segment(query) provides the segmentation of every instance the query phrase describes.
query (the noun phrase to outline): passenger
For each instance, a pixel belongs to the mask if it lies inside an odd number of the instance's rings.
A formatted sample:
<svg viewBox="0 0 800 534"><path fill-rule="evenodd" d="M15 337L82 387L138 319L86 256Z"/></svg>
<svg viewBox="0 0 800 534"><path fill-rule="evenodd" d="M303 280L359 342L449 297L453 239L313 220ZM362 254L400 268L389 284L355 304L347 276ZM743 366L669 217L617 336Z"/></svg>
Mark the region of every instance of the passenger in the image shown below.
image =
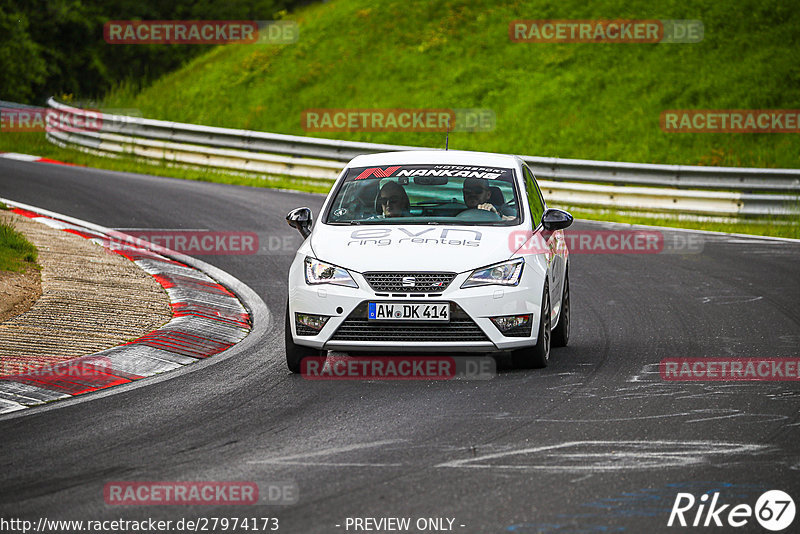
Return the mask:
<svg viewBox="0 0 800 534"><path fill-rule="evenodd" d="M352 213L352 217L358 219L367 218L375 214L374 202L378 192L378 181L366 181L367 183L360 184L356 183L352 189L352 193L349 199L345 204Z"/></svg>
<svg viewBox="0 0 800 534"><path fill-rule="evenodd" d="M376 200L376 211L386 218L393 217L408 216L410 213L410 201L404 188L395 182L389 181L382 187Z"/></svg>

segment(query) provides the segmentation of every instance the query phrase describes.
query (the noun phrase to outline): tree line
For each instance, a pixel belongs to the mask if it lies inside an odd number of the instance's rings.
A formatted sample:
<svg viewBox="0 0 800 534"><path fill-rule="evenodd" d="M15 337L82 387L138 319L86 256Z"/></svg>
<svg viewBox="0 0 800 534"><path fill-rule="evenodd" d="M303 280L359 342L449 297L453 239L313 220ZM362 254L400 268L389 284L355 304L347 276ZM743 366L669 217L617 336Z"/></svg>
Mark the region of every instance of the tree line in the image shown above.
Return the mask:
<svg viewBox="0 0 800 534"><path fill-rule="evenodd" d="M103 26L108 20L271 20L307 0L68 0L0 0L0 99L31 104L41 105L48 96L68 94L83 99L101 98L113 85L128 82L141 87L209 49L212 45L166 45L148 44L110 45L104 41Z"/></svg>

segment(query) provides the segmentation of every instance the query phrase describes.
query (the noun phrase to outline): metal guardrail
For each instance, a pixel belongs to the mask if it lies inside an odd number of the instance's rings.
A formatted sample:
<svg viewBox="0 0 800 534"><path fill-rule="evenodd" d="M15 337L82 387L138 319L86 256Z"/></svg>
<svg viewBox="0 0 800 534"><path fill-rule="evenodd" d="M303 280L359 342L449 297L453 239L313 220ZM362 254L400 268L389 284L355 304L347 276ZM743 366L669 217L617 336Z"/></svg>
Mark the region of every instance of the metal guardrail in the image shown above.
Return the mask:
<svg viewBox="0 0 800 534"><path fill-rule="evenodd" d="M48 105L59 112L48 117L48 140L63 146L73 146L102 155L128 155L175 164L212 167L240 171L288 175L300 178L331 179L336 177L347 161L360 154L391 151L422 150L428 148L334 140L188 124L94 112L65 105L50 98ZM624 163L523 156L533 171L551 203L578 206L598 206L644 211L732 216L800 216L800 170L711 167ZM74 116L101 121L98 129L76 129L69 126L75 121L64 119ZM761 195L750 191L768 192Z"/></svg>
<svg viewBox="0 0 800 534"><path fill-rule="evenodd" d="M30 105L4 101L0 100L0 109L4 108L19 109L31 109L36 107Z"/></svg>

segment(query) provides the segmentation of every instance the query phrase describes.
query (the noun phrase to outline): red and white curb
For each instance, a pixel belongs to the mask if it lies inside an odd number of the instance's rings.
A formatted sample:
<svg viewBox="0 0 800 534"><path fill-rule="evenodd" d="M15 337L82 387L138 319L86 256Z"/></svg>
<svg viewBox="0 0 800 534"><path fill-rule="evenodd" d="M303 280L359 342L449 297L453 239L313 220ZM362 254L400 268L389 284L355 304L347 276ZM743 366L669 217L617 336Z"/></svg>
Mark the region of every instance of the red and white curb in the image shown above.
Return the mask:
<svg viewBox="0 0 800 534"><path fill-rule="evenodd" d="M158 254L148 242L140 241L132 246L128 240L123 248L113 237L114 232L94 225L86 226L60 218L57 214L0 198L15 213L28 217L52 227L82 236L126 257L155 278L166 289L174 317L164 326L129 343L99 352L21 374L0 377L0 414L7 413L132 381L179 368L227 350L244 339L251 331L251 315L234 294L202 271L167 256L170 251L158 247Z"/></svg>
<svg viewBox="0 0 800 534"><path fill-rule="evenodd" d="M68 163L60 161L47 158L44 158L37 156L25 154L9 152L0 152L0 158L11 159L19 161L30 162L37 162L53 164L73 166L77 166L76 164Z"/></svg>

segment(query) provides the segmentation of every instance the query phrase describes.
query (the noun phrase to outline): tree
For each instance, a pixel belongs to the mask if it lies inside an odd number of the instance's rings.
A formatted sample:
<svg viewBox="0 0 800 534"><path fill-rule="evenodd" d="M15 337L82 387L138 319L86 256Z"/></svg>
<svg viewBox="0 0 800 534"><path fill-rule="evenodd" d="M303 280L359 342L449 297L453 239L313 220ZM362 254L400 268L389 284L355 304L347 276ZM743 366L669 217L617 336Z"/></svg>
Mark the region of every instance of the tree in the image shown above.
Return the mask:
<svg viewBox="0 0 800 534"><path fill-rule="evenodd" d="M45 82L47 72L46 65L42 55L41 46L33 40L28 30L28 20L26 14L10 9L9 5L3 2L0 6L0 99L22 102L28 102L35 97L36 88Z"/></svg>

